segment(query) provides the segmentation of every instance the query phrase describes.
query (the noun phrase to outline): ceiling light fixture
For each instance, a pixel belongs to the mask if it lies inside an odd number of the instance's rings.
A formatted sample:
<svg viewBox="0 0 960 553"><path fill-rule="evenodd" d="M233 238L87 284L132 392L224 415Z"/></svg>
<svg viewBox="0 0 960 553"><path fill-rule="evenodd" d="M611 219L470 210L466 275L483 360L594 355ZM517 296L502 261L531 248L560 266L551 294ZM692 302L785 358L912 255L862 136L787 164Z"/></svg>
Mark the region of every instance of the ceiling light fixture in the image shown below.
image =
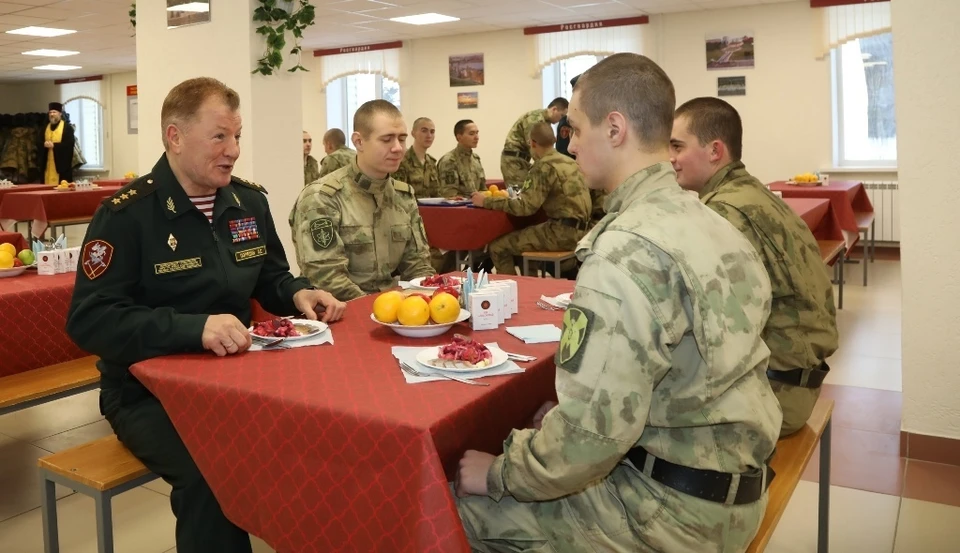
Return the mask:
<svg viewBox="0 0 960 553"><path fill-rule="evenodd" d="M209 2L184 2L184 3L167 7L167 11L174 11L193 12L200 13L209 12L210 10Z"/></svg>
<svg viewBox="0 0 960 553"><path fill-rule="evenodd" d="M7 31L5 32L8 34L13 34L48 38L53 37L61 36L78 32L75 30L71 30L54 28L40 27L31 27L33 26Z"/></svg>
<svg viewBox="0 0 960 553"><path fill-rule="evenodd" d="M81 66L65 65L61 65L52 64L48 65L45 65L33 67L33 69L38 70L61 71L66 71L79 69L83 68Z"/></svg>
<svg viewBox="0 0 960 553"><path fill-rule="evenodd" d="M22 52L22 55L27 55L51 57L63 57L75 55L80 53L77 51L72 51L49 49L39 49L30 51Z"/></svg>
<svg viewBox="0 0 960 553"><path fill-rule="evenodd" d="M435 13L426 13L410 16L391 18L390 21L416 25L425 25L449 22L455 21L459 21L459 18L444 15Z"/></svg>

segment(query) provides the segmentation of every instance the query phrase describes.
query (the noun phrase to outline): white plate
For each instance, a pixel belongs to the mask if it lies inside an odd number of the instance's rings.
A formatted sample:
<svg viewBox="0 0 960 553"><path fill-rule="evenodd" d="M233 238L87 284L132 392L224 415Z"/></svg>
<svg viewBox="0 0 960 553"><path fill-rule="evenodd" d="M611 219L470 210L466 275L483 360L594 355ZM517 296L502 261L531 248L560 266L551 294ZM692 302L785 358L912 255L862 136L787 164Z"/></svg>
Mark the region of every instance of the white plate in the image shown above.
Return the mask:
<svg viewBox="0 0 960 553"><path fill-rule="evenodd" d="M415 288L418 288L426 290L436 290L440 287L436 286L424 286L420 284L428 277L418 277L410 281L410 285ZM453 279L456 283L452 286L458 286L462 284L462 278L450 275L449 278Z"/></svg>
<svg viewBox="0 0 960 553"><path fill-rule="evenodd" d="M473 202L467 198L461 199L434 198L417 198L417 203L424 205L465 205Z"/></svg>
<svg viewBox="0 0 960 553"><path fill-rule="evenodd" d="M426 367L437 370L462 373L483 371L500 366L508 360L507 354L503 351L497 348L489 348L492 355L491 364L477 367L461 362L446 362L449 363L456 363L456 366L446 366L434 362L438 360L438 354L441 347L432 347L422 350L417 354L416 359L418 362Z"/></svg>
<svg viewBox="0 0 960 553"><path fill-rule="evenodd" d="M287 337L283 338L286 341L297 341L312 338L327 330L328 326L327 324L321 321L314 321L306 319L289 319L295 326L310 327L311 331L307 334L302 329L298 328L301 333L300 336ZM254 327L252 326L247 329L252 333ZM280 338L276 337L266 336L261 338Z"/></svg>
<svg viewBox="0 0 960 553"><path fill-rule="evenodd" d="M453 326L458 323L465 321L470 318L470 312L461 308L460 314L454 322L443 324L434 324L418 326L407 326L395 323L395 324L384 323L376 319L372 312L370 316L371 320L380 325L388 327L395 331L398 335L415 338L425 338L438 336L446 332Z"/></svg>
<svg viewBox="0 0 960 553"><path fill-rule="evenodd" d="M22 266L6 269L0 269L0 278L13 277L20 275L27 270L28 266Z"/></svg>

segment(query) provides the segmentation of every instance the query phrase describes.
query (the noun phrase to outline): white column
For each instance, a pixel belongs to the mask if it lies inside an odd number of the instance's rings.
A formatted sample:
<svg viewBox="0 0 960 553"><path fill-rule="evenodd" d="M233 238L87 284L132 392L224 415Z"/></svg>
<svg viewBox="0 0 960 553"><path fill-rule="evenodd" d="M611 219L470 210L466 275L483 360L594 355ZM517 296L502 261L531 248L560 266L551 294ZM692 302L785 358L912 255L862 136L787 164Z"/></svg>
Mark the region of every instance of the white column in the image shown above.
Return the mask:
<svg viewBox="0 0 960 553"><path fill-rule="evenodd" d="M956 149L956 134L960 124L960 109L957 105L956 90L960 89L960 72L949 68L951 60L960 59L960 43L956 39L956 26L960 16L960 3L955 0L892 0L899 179L901 190L901 216L903 376L903 431L960 439L960 255L960 241L957 237L957 216L960 211L960 193L957 186L960 164Z"/></svg>
<svg viewBox="0 0 960 553"><path fill-rule="evenodd" d="M162 103L169 90L186 79L202 76L216 78L237 91L241 100L240 110L243 124L241 154L233 170L236 176L259 183L267 189L270 207L294 275L298 273L287 217L303 185L301 75L287 72L293 60L286 60L281 72L268 76L250 74L264 50L264 41L254 31L259 24L252 21L252 12L259 3L254 0L212 0L211 22L167 30L165 2L140 2L137 7L137 79L139 99L139 171L142 175L150 170L162 153L160 114ZM284 54L293 47L288 43Z"/></svg>

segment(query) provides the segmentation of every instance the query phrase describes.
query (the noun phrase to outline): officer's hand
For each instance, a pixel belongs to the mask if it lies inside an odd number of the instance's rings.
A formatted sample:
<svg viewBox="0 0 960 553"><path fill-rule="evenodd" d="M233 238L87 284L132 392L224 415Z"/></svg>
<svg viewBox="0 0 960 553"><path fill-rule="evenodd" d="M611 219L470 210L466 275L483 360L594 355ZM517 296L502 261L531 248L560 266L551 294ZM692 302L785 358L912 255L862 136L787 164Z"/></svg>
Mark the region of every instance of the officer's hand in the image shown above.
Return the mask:
<svg viewBox="0 0 960 553"><path fill-rule="evenodd" d="M471 197L471 200L474 206L479 207L484 207L484 201L487 197L481 192L474 192Z"/></svg>
<svg viewBox="0 0 960 553"><path fill-rule="evenodd" d="M296 308L306 316L309 320L318 320L318 312L322 313L322 321L327 323L336 321L341 319L346 309L346 304L335 299L330 293L320 290L301 290L294 295L293 300Z"/></svg>
<svg viewBox="0 0 960 553"><path fill-rule="evenodd" d="M459 469L456 478L455 489L458 497L463 497L469 495L477 495L484 496L488 495L487 475L496 457L490 454L473 450L467 450L459 463Z"/></svg>
<svg viewBox="0 0 960 553"><path fill-rule="evenodd" d="M250 348L252 341L248 331L244 326L235 316L227 314L209 316L204 326L202 337L202 344L205 350L210 350L219 356L231 355L245 351Z"/></svg>
<svg viewBox="0 0 960 553"><path fill-rule="evenodd" d="M552 409L558 405L558 403L553 401L547 401L540 407L533 417L532 422L532 427L538 430L540 430L542 426L542 422L545 415Z"/></svg>
<svg viewBox="0 0 960 553"><path fill-rule="evenodd" d="M45 148L53 148L53 144L52 141L45 141L44 144Z"/></svg>

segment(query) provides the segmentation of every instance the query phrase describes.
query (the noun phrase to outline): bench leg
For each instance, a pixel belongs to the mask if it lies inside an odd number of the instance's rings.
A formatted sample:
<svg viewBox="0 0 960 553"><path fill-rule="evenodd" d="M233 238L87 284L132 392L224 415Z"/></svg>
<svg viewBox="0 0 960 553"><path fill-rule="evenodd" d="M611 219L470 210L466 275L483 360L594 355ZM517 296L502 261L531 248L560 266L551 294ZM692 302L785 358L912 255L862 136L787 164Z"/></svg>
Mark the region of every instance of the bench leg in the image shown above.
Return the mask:
<svg viewBox="0 0 960 553"><path fill-rule="evenodd" d="M875 220L871 223L870 238L870 249L871 251L870 256L870 260L872 263L875 259Z"/></svg>
<svg viewBox="0 0 960 553"><path fill-rule="evenodd" d="M865 239L863 247L863 286L866 287L868 278L868 268L869 258L871 254L870 240L867 239L869 234L869 229L866 229L864 232Z"/></svg>
<svg viewBox="0 0 960 553"><path fill-rule="evenodd" d="M559 279L560 277L560 272L561 264L559 260L555 261L554 262L554 275L553 275L555 279Z"/></svg>
<svg viewBox="0 0 960 553"><path fill-rule="evenodd" d="M846 250L845 248L841 250L839 259L837 265L839 266L838 271L839 271L838 284L839 291L838 292L838 309L842 309L843 303L844 270L844 260L846 256Z"/></svg>
<svg viewBox="0 0 960 553"><path fill-rule="evenodd" d="M113 542L111 499L108 491L104 493L100 493L95 496L97 528L98 542L98 553L113 553L114 549Z"/></svg>
<svg viewBox="0 0 960 553"><path fill-rule="evenodd" d="M521 276L528 276L529 274L529 262L528 258L524 257L523 258L522 265L522 269Z"/></svg>
<svg viewBox="0 0 960 553"><path fill-rule="evenodd" d="M827 553L829 546L829 514L831 443L832 416L827 422L820 440L820 458L818 526L818 553Z"/></svg>
<svg viewBox="0 0 960 553"><path fill-rule="evenodd" d="M44 548L44 553L59 553L58 526L57 519L55 482L46 478L41 472L41 506Z"/></svg>

